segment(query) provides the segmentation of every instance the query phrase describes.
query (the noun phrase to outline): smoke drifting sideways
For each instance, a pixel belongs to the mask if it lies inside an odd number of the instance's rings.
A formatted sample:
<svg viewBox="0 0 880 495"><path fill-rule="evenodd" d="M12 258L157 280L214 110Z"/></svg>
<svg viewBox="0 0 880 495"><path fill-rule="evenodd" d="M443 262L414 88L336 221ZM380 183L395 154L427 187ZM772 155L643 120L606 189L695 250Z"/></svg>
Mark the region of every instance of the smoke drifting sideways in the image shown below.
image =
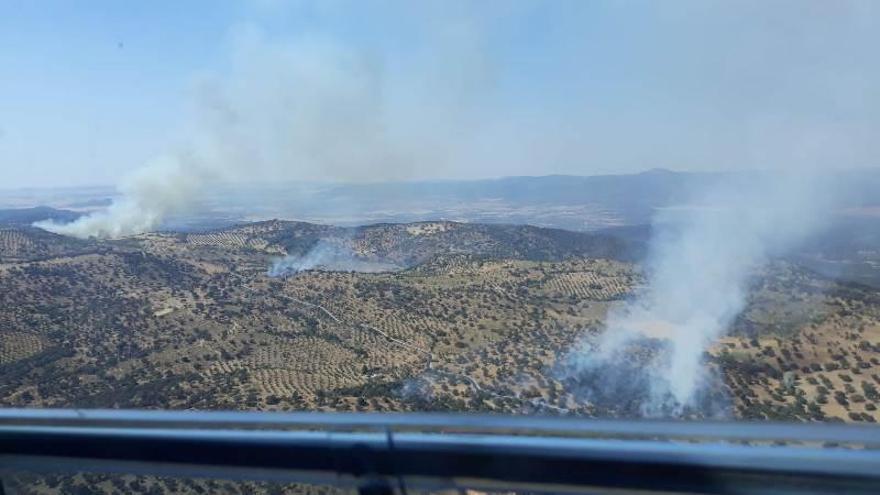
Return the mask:
<svg viewBox="0 0 880 495"><path fill-rule="evenodd" d="M504 127L509 119L496 113L493 106L476 104L495 92L493 64L485 41L489 16L483 17L469 10L404 9L418 24L404 56L382 45L355 42L331 30L283 34L252 24L242 24L231 30L228 53L213 72L202 73L194 85L191 112L182 115L182 131L158 165L148 164L120 184L121 198L104 211L85 216L68 225L47 222L37 225L53 232L84 238L114 238L156 229L168 215L198 212L200 196L218 185L277 184L290 181L347 182L406 180L445 173L452 168L468 170L485 161L485 153L501 151L478 137L484 135L494 143L491 130Z"/></svg>
<svg viewBox="0 0 880 495"><path fill-rule="evenodd" d="M748 281L770 258L784 254L818 231L828 222L835 194L813 174L779 173L713 185L695 195L692 207L665 211L657 214L646 266L647 287L630 300L610 311L603 332L585 338L564 358L561 373L582 399L617 410L627 409L630 414L656 417L689 415L716 416L723 413L719 399L720 381L704 360L704 353L713 342L725 333L746 304Z"/></svg>
<svg viewBox="0 0 880 495"><path fill-rule="evenodd" d="M340 244L323 240L319 240L305 255L290 255L274 260L266 274L271 277L289 277L308 270L339 271L370 273L397 271L405 267L392 263L369 260L355 256L351 249Z"/></svg>
<svg viewBox="0 0 880 495"><path fill-rule="evenodd" d="M386 132L381 69L370 58L326 39L310 38L291 40L269 39L256 29L244 29L233 38L228 71L203 78L195 86L192 115L187 118L183 138L174 151L135 172L119 186L120 196L107 210L88 215L68 224L41 222L37 226L56 233L84 238L114 238L153 230L170 214L185 213L196 207L199 195L218 183L260 180L279 181L293 178L354 180L391 174L401 162Z"/></svg>
<svg viewBox="0 0 880 495"><path fill-rule="evenodd" d="M104 211L97 212L68 223L58 223L51 220L36 222L35 226L51 232L81 238L117 238L131 234L148 231L157 227L163 218L171 212L184 210L193 201L199 191L200 174L195 172L195 165L185 165L183 155L166 157L156 160L129 177L120 187L121 199L115 201Z"/></svg>

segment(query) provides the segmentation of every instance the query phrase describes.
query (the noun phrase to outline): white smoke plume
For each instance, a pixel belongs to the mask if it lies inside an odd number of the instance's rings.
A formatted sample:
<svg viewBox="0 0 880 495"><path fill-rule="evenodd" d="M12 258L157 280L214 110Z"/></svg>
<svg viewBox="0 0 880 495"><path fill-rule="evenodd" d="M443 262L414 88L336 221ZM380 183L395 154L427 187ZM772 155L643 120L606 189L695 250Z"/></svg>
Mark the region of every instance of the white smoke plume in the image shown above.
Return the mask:
<svg viewBox="0 0 880 495"><path fill-rule="evenodd" d="M199 190L201 178L195 164L184 162L185 154L158 159L135 173L120 185L121 198L113 202L106 211L100 211L63 225L50 220L35 223L37 227L60 234L83 238L95 237L100 238L117 238L135 233L144 232L156 228L164 217L174 211L183 211L193 201Z"/></svg>
<svg viewBox="0 0 880 495"><path fill-rule="evenodd" d="M107 210L88 215L68 224L41 222L37 226L57 233L79 237L114 238L155 229L168 214L184 212L195 204L198 194L221 180L236 181L280 176L315 177L320 171L339 177L354 178L371 173L381 165L387 169L394 166L393 148L384 136L379 70L367 58L329 42L311 39L280 42L269 41L256 30L244 30L236 37L228 73L207 78L197 86L194 117L181 150L161 158L132 174L119 187L121 195Z"/></svg>
<svg viewBox="0 0 880 495"><path fill-rule="evenodd" d="M814 176L789 174L768 175L752 180L736 180L705 190L690 209L663 212L657 219L648 261L646 289L632 300L610 312L603 333L596 338L584 340L568 357L572 376L589 376L587 399L604 398L610 403L635 400L643 415L678 415L689 408L696 409L695 401L709 378L702 358L707 347L726 332L736 317L745 308L749 278L772 256L783 254L823 226L829 212L830 193Z"/></svg>
<svg viewBox="0 0 880 495"><path fill-rule="evenodd" d="M463 166L461 159L481 146L468 142L469 129L489 129L488 122L468 105L486 91L490 63L483 55L483 27L464 13L436 15L432 9L419 17L418 39L413 41L412 59L385 58L382 49L347 45L331 37L306 33L287 38L269 34L251 24L234 31L223 69L203 76L195 86L192 115L187 118L176 151L168 153L159 166L149 165L127 178L119 188L122 197L106 210L84 217L66 226L48 222L38 224L44 229L79 237L117 237L155 229L169 214L184 213L197 205L198 194L221 182L232 183L287 180L352 181L406 179L446 170L448 164Z"/></svg>

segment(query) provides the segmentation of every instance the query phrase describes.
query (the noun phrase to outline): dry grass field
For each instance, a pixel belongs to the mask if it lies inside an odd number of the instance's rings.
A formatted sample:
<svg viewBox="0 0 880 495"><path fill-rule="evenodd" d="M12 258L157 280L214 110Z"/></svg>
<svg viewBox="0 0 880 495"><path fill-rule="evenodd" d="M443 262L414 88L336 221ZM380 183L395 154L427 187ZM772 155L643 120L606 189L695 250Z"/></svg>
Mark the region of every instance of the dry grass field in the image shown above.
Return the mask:
<svg viewBox="0 0 880 495"><path fill-rule="evenodd" d="M876 387L880 385L880 298L874 290L859 286L842 286L790 269L776 271L774 278L764 278L755 288L752 304L734 334L723 339L711 351L713 358L721 364L726 382L730 386L737 411L744 417L753 419L851 421L875 422L880 416L877 411L880 400Z"/></svg>

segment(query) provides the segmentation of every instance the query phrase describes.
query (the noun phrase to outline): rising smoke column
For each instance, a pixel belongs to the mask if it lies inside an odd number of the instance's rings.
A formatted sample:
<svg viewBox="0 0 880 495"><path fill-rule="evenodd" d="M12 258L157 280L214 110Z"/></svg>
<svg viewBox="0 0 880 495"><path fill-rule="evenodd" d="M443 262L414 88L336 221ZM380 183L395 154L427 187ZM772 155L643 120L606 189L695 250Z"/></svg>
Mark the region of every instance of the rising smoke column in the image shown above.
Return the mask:
<svg viewBox="0 0 880 495"><path fill-rule="evenodd" d="M172 212L185 211L200 191L201 184L211 176L208 171L200 170L195 163L185 163L185 155L159 158L128 177L120 186L121 197L113 202L107 210L96 212L72 222L64 224L49 220L35 223L36 226L59 234L82 238L115 238L151 230L157 227L165 216Z"/></svg>
<svg viewBox="0 0 880 495"><path fill-rule="evenodd" d="M320 175L351 179L375 177L379 169L388 174L398 162L393 146L386 137L380 70L368 57L325 39L268 40L258 30L242 30L234 40L229 71L203 79L196 87L194 102L195 111L182 145L138 170L123 181L119 188L120 196L105 210L85 216L71 223L39 222L36 226L61 234L84 238L114 238L148 231L157 227L169 214L184 213L193 207L199 195L220 181L231 182L259 179L313 178Z"/></svg>
<svg viewBox="0 0 880 495"><path fill-rule="evenodd" d="M479 96L487 92L488 65L480 40L483 34L480 24L471 26L454 16L429 16L420 30L421 42L414 43L413 54L420 54L402 67L390 67L401 61L383 59L382 52L353 47L319 34L302 34L292 38L270 37L251 24L233 32L230 55L223 71L203 77L195 87L192 114L184 120L186 130L175 149L167 152L157 165L148 165L125 180L119 188L121 195L107 210L89 215L65 226L48 221L37 225L49 231L80 237L117 237L155 229L169 214L184 213L195 207L197 197L220 182L318 180L370 181L406 179L429 173L435 174L453 164L461 167L467 157L478 163L474 150L491 149L497 154L500 150L472 140L491 129L493 123L506 119L476 111Z"/></svg>
<svg viewBox="0 0 880 495"><path fill-rule="evenodd" d="M814 175L764 174L747 180L730 180L710 188L697 196L692 208L664 212L655 219L655 235L651 242L647 270L648 286L631 301L609 312L604 332L596 338L585 339L567 358L569 377L589 377L590 389L585 391L586 399L611 402L635 395L643 415L677 415L695 406L695 399L708 379L702 354L718 337L722 336L745 306L749 279L771 256L783 254L822 226L830 209L830 192L822 189ZM650 356L646 362L638 362L638 353Z"/></svg>

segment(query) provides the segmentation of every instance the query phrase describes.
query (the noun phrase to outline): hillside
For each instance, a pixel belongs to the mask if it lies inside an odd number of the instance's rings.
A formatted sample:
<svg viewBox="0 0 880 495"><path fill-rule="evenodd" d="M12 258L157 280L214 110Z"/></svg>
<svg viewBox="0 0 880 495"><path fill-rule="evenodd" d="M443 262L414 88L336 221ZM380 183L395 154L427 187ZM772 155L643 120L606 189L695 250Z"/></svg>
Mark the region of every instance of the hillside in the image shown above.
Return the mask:
<svg viewBox="0 0 880 495"><path fill-rule="evenodd" d="M98 249L98 245L92 242L75 239L55 234L31 226L13 227L0 225L0 263L7 262L13 262L28 261L74 255Z"/></svg>
<svg viewBox="0 0 880 495"><path fill-rule="evenodd" d="M350 252L354 256L367 260L389 262L404 266L419 264L440 255L463 254L480 257L537 260L558 260L585 256L622 259L635 256L634 247L612 236L542 228L524 225L490 225L461 223L442 221L405 224L378 224L362 227L346 228L276 220L198 233L186 234L186 243L203 246L218 246L230 249L245 249L294 255L305 255L320 241Z"/></svg>
<svg viewBox="0 0 880 495"><path fill-rule="evenodd" d="M602 330L606 311L644 284L640 269L630 258L639 245L613 235L577 233L536 227L427 222L345 228L296 222L269 221L199 232L146 234L115 241L71 242L29 229L6 229L30 242L58 240L60 248L14 259L12 248L3 247L0 268L0 403L6 406L179 408L266 410L478 410L612 416L638 415L621 400L613 408L582 394L583 379L559 373L567 353L579 340ZM880 317L874 288L841 284L781 260L756 275L748 306L731 334L706 354L707 364L721 373L715 393L731 406L730 414L749 418L877 420L873 382L880 378ZM287 259L299 267L276 278L267 274L274 263ZM307 266L302 261L324 249L334 253ZM358 270L366 264L382 270Z"/></svg>

